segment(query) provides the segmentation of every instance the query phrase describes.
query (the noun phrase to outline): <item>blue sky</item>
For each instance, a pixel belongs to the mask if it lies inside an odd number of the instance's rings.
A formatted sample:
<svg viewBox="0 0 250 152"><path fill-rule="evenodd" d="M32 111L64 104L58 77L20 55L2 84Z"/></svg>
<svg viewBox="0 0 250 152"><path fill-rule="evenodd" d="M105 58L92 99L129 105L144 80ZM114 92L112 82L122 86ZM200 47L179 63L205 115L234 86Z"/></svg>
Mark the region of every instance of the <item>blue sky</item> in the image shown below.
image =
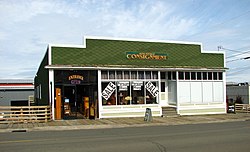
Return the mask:
<svg viewBox="0 0 250 152"><path fill-rule="evenodd" d="M1 58L0 63L0 78L33 78L42 59L49 43L64 44L82 44L84 35L93 36L97 36L147 39L160 40L169 40L182 41L201 42L205 51L218 51L218 46L222 46L220 50L226 52L228 72L227 73L227 82L250 82L250 60L243 60L241 59L250 56L250 0L161 0L84 0L0 0L0 54Z"/></svg>

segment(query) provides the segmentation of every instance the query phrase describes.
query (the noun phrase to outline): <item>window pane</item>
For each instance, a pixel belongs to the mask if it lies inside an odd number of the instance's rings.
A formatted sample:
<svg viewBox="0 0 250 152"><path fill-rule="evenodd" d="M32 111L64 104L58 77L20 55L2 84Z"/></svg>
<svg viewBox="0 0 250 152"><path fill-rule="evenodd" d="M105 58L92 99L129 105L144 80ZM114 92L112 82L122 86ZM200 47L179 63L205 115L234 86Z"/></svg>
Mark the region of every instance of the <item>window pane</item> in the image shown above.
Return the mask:
<svg viewBox="0 0 250 152"><path fill-rule="evenodd" d="M117 92L118 90L117 95L117 104L120 105L126 105L130 104L131 97L130 96L130 85L129 81L125 81L123 82L117 82L117 88L118 88Z"/></svg>
<svg viewBox="0 0 250 152"><path fill-rule="evenodd" d="M172 74L171 73L173 72L169 71L168 74L168 80L172 80Z"/></svg>
<svg viewBox="0 0 250 152"><path fill-rule="evenodd" d="M208 72L208 80L212 80L212 72Z"/></svg>
<svg viewBox="0 0 250 152"><path fill-rule="evenodd" d="M144 85L142 81L138 81L136 82L132 82L132 104L145 104L144 99L145 95L144 94Z"/></svg>
<svg viewBox="0 0 250 152"><path fill-rule="evenodd" d="M115 71L109 71L109 79L115 79Z"/></svg>
<svg viewBox="0 0 250 152"><path fill-rule="evenodd" d="M207 80L207 72L203 72L203 80Z"/></svg>
<svg viewBox="0 0 250 152"><path fill-rule="evenodd" d="M139 79L144 79L144 71L140 71L138 72L139 76Z"/></svg>
<svg viewBox="0 0 250 152"><path fill-rule="evenodd" d="M217 80L218 78L217 72L213 72L213 80Z"/></svg>
<svg viewBox="0 0 250 152"><path fill-rule="evenodd" d="M172 79L175 80L176 80L176 71L173 71L172 74Z"/></svg>
<svg viewBox="0 0 250 152"><path fill-rule="evenodd" d="M185 80L190 80L190 72L185 72Z"/></svg>
<svg viewBox="0 0 250 152"><path fill-rule="evenodd" d="M161 78L162 79L166 79L166 73L164 72L160 72Z"/></svg>
<svg viewBox="0 0 250 152"><path fill-rule="evenodd" d="M101 71L101 78L104 79L108 79L108 71Z"/></svg>
<svg viewBox="0 0 250 152"><path fill-rule="evenodd" d="M197 80L201 80L202 76L201 78L201 72L197 72Z"/></svg>
<svg viewBox="0 0 250 152"><path fill-rule="evenodd" d="M158 72L157 71L153 71L153 79L158 79Z"/></svg>
<svg viewBox="0 0 250 152"><path fill-rule="evenodd" d="M223 75L222 72L217 73L219 74L219 80L222 80L223 79Z"/></svg>
<svg viewBox="0 0 250 152"><path fill-rule="evenodd" d="M131 74L131 79L137 79L137 71L132 71Z"/></svg>
<svg viewBox="0 0 250 152"><path fill-rule="evenodd" d="M191 72L191 78L192 80L196 80L196 72Z"/></svg>
<svg viewBox="0 0 250 152"><path fill-rule="evenodd" d="M129 79L129 71L124 71L124 79Z"/></svg>
<svg viewBox="0 0 250 152"><path fill-rule="evenodd" d="M116 71L117 75L117 77L115 78L119 79L123 79L122 71Z"/></svg>
<svg viewBox="0 0 250 152"><path fill-rule="evenodd" d="M184 79L184 72L179 72L179 79L182 80Z"/></svg>
<svg viewBox="0 0 250 152"><path fill-rule="evenodd" d="M158 96L158 92L157 95L154 93L158 91L157 87L158 89L158 84L155 82L151 82L152 84L150 87L151 90L150 93L148 89L146 89L146 104L156 104L157 102L157 98L156 97ZM145 82L146 84L149 82Z"/></svg>
<svg viewBox="0 0 250 152"><path fill-rule="evenodd" d="M151 79L151 71L146 71L146 79Z"/></svg>
<svg viewBox="0 0 250 152"><path fill-rule="evenodd" d="M161 92L165 92L165 82L161 82Z"/></svg>
<svg viewBox="0 0 250 152"><path fill-rule="evenodd" d="M113 89L111 89L112 87L113 86L109 86L110 82L102 82L102 104L105 105L116 105L116 96L115 92L116 92L114 89L112 94L109 93L112 91L109 91ZM115 85L115 82L111 82L112 85Z"/></svg>

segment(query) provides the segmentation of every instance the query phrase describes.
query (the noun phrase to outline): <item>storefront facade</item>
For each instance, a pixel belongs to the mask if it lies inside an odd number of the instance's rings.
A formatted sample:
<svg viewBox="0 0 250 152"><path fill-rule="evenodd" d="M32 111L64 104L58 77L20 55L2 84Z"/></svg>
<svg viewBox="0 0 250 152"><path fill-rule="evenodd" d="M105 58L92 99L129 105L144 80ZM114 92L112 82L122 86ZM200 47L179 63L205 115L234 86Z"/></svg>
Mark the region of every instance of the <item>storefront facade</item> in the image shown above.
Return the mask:
<svg viewBox="0 0 250 152"><path fill-rule="evenodd" d="M126 117L140 117L144 116L146 108L151 108L153 116L162 116L162 107L172 107L176 108L176 112L181 115L210 114L226 113L225 82L225 71L224 54L220 52L203 52L201 43L161 41L156 41L128 39L117 39L98 37L86 37L84 40L84 45L49 45L44 58L40 66L35 79L35 101L37 105L41 105L50 104L53 108L53 119L67 119L70 115L76 118L81 115L90 119L93 115L97 118Z"/></svg>

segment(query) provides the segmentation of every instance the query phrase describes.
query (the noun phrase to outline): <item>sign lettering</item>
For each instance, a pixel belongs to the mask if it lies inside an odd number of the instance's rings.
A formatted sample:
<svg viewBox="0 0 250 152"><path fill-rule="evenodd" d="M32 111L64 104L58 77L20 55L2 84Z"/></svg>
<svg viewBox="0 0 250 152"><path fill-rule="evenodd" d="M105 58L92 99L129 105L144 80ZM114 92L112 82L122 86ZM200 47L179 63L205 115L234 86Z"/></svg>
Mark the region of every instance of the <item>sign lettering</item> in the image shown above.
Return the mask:
<svg viewBox="0 0 250 152"><path fill-rule="evenodd" d="M119 86L119 91L127 91L129 85L129 81L124 81L120 82L117 82L117 86Z"/></svg>
<svg viewBox="0 0 250 152"><path fill-rule="evenodd" d="M120 86L129 86L129 81L125 81L121 82L117 82L117 85Z"/></svg>
<svg viewBox="0 0 250 152"><path fill-rule="evenodd" d="M75 80L76 79L83 80L83 76L79 75L70 75L68 78L68 80Z"/></svg>
<svg viewBox="0 0 250 152"><path fill-rule="evenodd" d="M156 85L155 87L153 83L149 81L145 86L145 88L151 93L149 94L153 94L151 95L155 97L158 95L159 91L156 87Z"/></svg>
<svg viewBox="0 0 250 152"><path fill-rule="evenodd" d="M134 59L149 60L167 60L168 56L167 54L161 53L147 53L131 52L126 52L126 55L127 59Z"/></svg>
<svg viewBox="0 0 250 152"><path fill-rule="evenodd" d="M134 81L132 82L133 90L141 90L141 86L143 86L143 82L141 81Z"/></svg>
<svg viewBox="0 0 250 152"><path fill-rule="evenodd" d="M71 80L71 84L81 84L81 81L79 80Z"/></svg>
<svg viewBox="0 0 250 152"><path fill-rule="evenodd" d="M108 100L112 94L116 89L116 85L111 82L110 82L104 90L103 89L102 95L105 100Z"/></svg>

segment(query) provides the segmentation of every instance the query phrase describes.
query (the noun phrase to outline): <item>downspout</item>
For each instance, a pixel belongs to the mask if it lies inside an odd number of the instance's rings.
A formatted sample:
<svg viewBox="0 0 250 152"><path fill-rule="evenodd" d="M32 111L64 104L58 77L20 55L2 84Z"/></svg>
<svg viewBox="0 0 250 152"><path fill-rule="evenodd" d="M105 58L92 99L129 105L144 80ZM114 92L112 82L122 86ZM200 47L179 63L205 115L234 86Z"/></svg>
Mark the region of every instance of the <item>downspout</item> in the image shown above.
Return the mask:
<svg viewBox="0 0 250 152"><path fill-rule="evenodd" d="M52 113L52 120L54 120L54 105L52 101L53 101L53 98L52 93L53 95L52 90L53 90L52 86L52 82L50 80L50 100L49 104L52 109L51 111Z"/></svg>
<svg viewBox="0 0 250 152"><path fill-rule="evenodd" d="M101 85L101 70L96 71L99 73L97 73L98 79L97 78L98 83L97 81L98 85L97 87L98 89L98 94L97 92L98 96L98 107L99 105L98 110L99 119L102 118L102 112L101 114L102 106L102 98L101 94L102 90Z"/></svg>
<svg viewBox="0 0 250 152"><path fill-rule="evenodd" d="M176 71L176 110L177 114L181 114L179 112L179 92L178 94L179 86L179 71Z"/></svg>

